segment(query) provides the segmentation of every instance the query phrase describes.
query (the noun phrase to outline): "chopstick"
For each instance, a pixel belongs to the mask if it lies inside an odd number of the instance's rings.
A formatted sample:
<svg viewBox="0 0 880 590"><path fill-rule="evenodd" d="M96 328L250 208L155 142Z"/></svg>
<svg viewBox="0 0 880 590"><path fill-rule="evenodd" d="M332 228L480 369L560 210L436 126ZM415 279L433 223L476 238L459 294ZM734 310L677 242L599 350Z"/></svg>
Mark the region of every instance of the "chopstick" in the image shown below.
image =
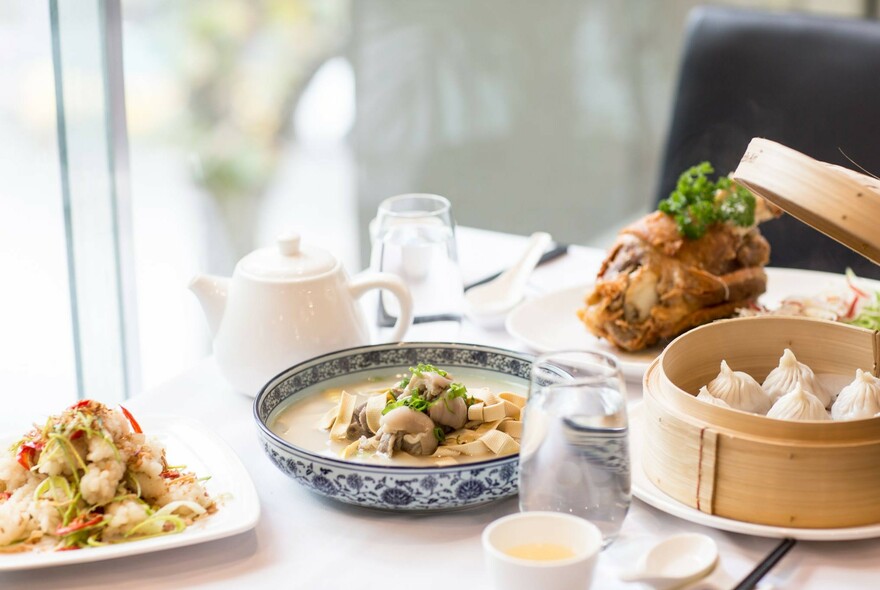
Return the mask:
<svg viewBox="0 0 880 590"><path fill-rule="evenodd" d="M555 259L567 253L569 246L568 244L557 244L555 247L549 250L542 255L537 264L539 266ZM489 282L501 275L505 271L501 271L478 280L469 284L464 286L464 291L467 291L472 288Z"/></svg>
<svg viewBox="0 0 880 590"><path fill-rule="evenodd" d="M796 543L796 539L786 538L732 590L752 590L756 585L775 565Z"/></svg>

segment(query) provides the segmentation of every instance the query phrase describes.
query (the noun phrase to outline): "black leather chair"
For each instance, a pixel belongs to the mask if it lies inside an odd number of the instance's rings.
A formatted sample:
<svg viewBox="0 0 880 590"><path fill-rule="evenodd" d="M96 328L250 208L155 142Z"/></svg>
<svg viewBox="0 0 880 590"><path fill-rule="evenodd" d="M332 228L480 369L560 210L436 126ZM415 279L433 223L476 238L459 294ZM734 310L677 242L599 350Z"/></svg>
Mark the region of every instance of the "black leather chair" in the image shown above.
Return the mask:
<svg viewBox="0 0 880 590"><path fill-rule="evenodd" d="M699 7L690 12L675 104L662 166L657 201L668 196L681 172L699 161L710 160L718 173L726 174L736 167L750 139L759 136L777 141L820 160L855 168L847 156L875 175L880 175L880 23L794 14L777 14L713 7ZM761 225L761 230L772 246L771 265L841 272L849 265L858 275L880 279L878 266L788 215Z"/></svg>

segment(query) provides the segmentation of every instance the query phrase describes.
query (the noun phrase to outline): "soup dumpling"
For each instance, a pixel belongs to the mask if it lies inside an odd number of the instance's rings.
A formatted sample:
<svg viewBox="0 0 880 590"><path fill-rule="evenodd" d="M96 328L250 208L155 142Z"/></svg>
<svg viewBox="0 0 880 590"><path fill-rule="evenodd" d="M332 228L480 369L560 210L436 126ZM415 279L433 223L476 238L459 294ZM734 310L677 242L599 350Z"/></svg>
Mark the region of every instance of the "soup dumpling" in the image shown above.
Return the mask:
<svg viewBox="0 0 880 590"><path fill-rule="evenodd" d="M831 396L819 383L810 367L798 361L792 351L786 347L777 367L770 372L762 384L763 389L774 403L780 398L794 389L796 384L800 384L810 393L817 397L826 409L831 403Z"/></svg>
<svg viewBox="0 0 880 590"><path fill-rule="evenodd" d="M702 386L697 396L695 396L698 400L714 405L725 408L730 408L729 404L722 399L712 396L706 386Z"/></svg>
<svg viewBox="0 0 880 590"><path fill-rule="evenodd" d="M821 400L804 388L801 384L797 383L792 391L788 392L777 400L767 414L767 417L783 420L800 420L804 421L817 420L831 420Z"/></svg>
<svg viewBox="0 0 880 590"><path fill-rule="evenodd" d="M832 418L836 420L848 420L866 418L871 418L880 412L880 381L868 372L857 369L855 380L842 389L831 409Z"/></svg>
<svg viewBox="0 0 880 590"><path fill-rule="evenodd" d="M713 397L721 399L732 408L760 414L765 414L771 406L771 400L757 381L745 372L731 370L726 361L722 360L720 374L707 385L707 391Z"/></svg>

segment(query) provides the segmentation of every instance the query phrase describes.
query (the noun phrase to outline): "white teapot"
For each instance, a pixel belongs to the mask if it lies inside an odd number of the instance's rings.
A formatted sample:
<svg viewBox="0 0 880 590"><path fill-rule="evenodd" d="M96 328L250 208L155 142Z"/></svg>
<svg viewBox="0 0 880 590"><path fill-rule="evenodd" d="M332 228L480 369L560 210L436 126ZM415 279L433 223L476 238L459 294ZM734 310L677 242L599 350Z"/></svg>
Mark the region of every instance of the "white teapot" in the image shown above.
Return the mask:
<svg viewBox="0 0 880 590"><path fill-rule="evenodd" d="M341 263L330 253L320 248L300 246L300 235L291 233L278 238L275 246L256 250L238 261L232 278L203 275L194 276L189 287L199 299L214 337L213 344L215 357L222 374L239 391L254 397L270 379L288 367L324 353L369 343L369 331L357 300L366 291L379 288L389 290L399 301L400 312L391 337L392 342L401 340L412 322L412 300L408 288L397 276L384 273L365 273L349 278Z"/></svg>

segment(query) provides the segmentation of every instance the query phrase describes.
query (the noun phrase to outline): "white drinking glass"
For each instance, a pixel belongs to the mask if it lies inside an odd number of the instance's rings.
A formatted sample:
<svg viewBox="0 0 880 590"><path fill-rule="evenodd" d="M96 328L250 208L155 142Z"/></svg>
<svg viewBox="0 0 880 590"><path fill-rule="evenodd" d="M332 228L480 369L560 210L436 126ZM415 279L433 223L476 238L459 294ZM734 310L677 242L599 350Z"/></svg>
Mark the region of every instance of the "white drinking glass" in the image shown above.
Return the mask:
<svg viewBox="0 0 880 590"><path fill-rule="evenodd" d="M523 429L520 457L519 497L521 510L562 512L582 517L597 525L603 535L605 547L618 535L631 501L631 487L625 383L615 357L600 352L568 351L545 354L538 357L532 367L529 398L523 416Z"/></svg>
<svg viewBox="0 0 880 590"><path fill-rule="evenodd" d="M379 206L376 218L371 225L372 243L371 268L376 271L396 274L407 284L412 295L414 319L413 326L408 333L408 339L420 339L422 334L433 340L444 339L455 339L458 334L463 311L463 284L459 266L455 236L455 225L449 200L441 196L429 194L405 194L385 199ZM383 293L378 296L377 323L380 330L392 326L399 312L397 301Z"/></svg>

